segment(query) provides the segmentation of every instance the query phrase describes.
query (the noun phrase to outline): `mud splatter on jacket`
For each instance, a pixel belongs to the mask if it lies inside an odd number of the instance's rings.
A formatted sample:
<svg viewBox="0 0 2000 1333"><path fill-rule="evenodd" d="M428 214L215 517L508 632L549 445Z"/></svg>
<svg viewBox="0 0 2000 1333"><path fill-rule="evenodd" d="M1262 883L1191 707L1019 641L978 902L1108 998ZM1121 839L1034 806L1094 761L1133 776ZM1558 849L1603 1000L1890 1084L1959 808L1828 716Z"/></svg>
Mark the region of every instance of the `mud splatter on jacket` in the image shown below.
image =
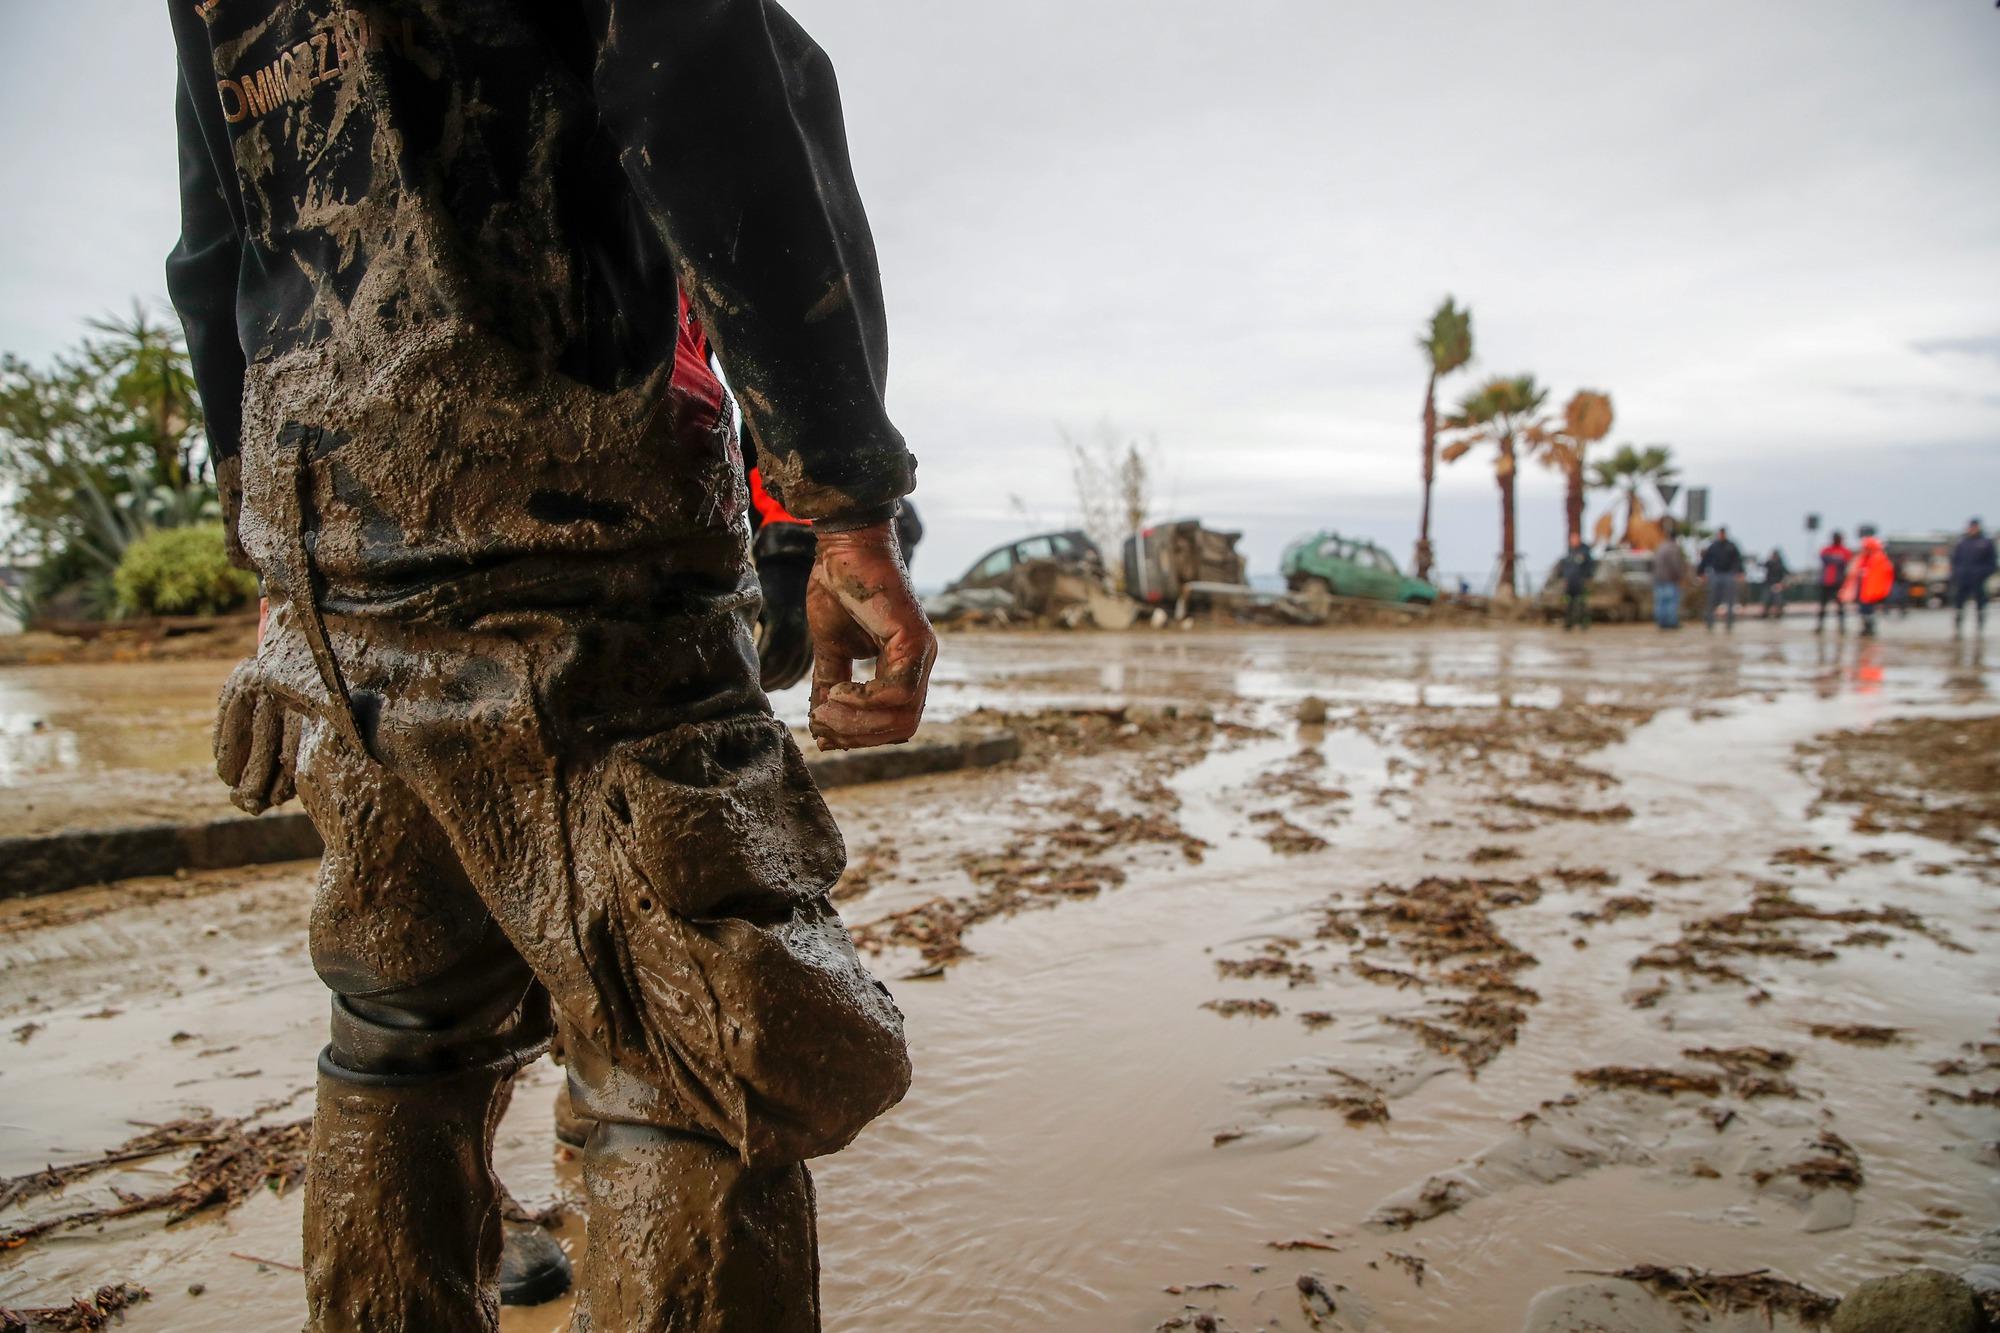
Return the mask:
<svg viewBox="0 0 2000 1333"><path fill-rule="evenodd" d="M731 523L744 501L715 407L673 383L680 290L685 290L735 385L769 485L795 514L839 526L885 519L913 483L913 462L883 408L886 332L873 245L848 161L834 73L818 46L771 0L169 0L178 51L183 234L167 265L219 459L242 453L244 544L263 569L301 541L333 586L395 588L520 556L563 557L642 550ZM714 457L678 459L681 441L712 433Z"/></svg>

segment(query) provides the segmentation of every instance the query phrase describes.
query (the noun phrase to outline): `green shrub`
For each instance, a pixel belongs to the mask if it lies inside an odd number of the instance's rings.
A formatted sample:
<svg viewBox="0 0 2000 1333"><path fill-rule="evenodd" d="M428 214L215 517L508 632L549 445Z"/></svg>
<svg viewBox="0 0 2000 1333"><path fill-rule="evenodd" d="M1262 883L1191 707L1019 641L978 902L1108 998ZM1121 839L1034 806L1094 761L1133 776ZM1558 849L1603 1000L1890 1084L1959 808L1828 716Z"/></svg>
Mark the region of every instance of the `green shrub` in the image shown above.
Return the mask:
<svg viewBox="0 0 2000 1333"><path fill-rule="evenodd" d="M127 546L114 576L119 611L128 615L214 615L240 607L258 594L255 576L231 566L226 559L224 529L218 523L155 530Z"/></svg>

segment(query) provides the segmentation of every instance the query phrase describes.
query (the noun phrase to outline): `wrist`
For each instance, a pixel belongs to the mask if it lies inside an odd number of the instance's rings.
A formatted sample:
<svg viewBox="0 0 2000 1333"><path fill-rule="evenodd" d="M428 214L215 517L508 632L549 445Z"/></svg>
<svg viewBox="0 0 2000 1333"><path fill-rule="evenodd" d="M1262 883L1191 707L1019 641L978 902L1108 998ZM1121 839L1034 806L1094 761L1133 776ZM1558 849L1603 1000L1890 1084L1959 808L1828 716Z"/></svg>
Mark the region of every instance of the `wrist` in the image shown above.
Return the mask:
<svg viewBox="0 0 2000 1333"><path fill-rule="evenodd" d="M900 549L896 539L892 521L886 519L866 525L828 530L815 525L818 558L823 559L831 555L854 553L890 553L900 558Z"/></svg>

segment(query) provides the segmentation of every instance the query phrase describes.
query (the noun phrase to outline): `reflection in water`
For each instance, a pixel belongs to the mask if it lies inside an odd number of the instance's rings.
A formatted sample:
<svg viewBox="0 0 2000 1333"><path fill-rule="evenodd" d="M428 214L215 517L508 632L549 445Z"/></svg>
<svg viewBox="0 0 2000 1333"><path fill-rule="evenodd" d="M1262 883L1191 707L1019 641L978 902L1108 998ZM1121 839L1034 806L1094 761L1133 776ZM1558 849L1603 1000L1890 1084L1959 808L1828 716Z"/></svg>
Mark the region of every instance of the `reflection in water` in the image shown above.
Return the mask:
<svg viewBox="0 0 2000 1333"><path fill-rule="evenodd" d="M1867 695L1879 693L1884 680L1881 646L1877 640L1869 639L1861 642L1855 658L1852 675L1856 694Z"/></svg>
<svg viewBox="0 0 2000 1333"><path fill-rule="evenodd" d="M1983 638L1975 638L1967 642L1955 642L1953 646L1953 660L1945 675L1946 687L1956 703L1972 703L1986 698L1991 694L1986 682L1985 659L1985 644Z"/></svg>

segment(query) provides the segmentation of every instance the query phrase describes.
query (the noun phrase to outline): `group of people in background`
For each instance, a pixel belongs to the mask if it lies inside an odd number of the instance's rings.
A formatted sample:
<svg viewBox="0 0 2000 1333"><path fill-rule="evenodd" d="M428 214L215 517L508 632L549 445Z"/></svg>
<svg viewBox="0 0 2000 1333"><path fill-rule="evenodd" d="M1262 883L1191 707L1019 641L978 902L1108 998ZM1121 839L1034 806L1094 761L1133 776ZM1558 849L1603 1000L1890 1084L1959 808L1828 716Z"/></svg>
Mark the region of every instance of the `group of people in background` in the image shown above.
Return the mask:
<svg viewBox="0 0 2000 1333"><path fill-rule="evenodd" d="M1859 530L1860 549L1848 549L1842 533L1835 529L1828 544L1819 551L1818 609L1815 633L1824 632L1828 611L1834 610L1838 631L1845 634L1847 605L1856 606L1864 637L1876 634L1876 613L1892 598L1898 578L1896 568L1872 525L1863 525Z"/></svg>
<svg viewBox="0 0 2000 1333"><path fill-rule="evenodd" d="M1900 594L1907 602L1907 583L1873 526L1858 529L1859 546L1850 548L1838 530L1818 554L1816 632L1824 632L1829 611L1833 612L1838 632L1845 633L1847 607L1855 607L1863 636L1876 635L1878 614ZM1974 607L1977 632L1984 633L1989 582L1999 568L1994 541L1975 517L1952 549L1946 602L1954 609L1954 632L1963 633L1966 607ZM1702 550L1695 571L1706 591L1705 624L1712 632L1720 620L1726 631L1733 630L1749 562L1723 526ZM1652 553L1653 609L1656 623L1661 630L1678 630L1684 588L1689 578L1688 559L1670 530L1667 539ZM1587 590L1596 566L1587 546L1577 540L1564 560L1563 573L1569 597L1565 628L1588 624ZM1775 548L1762 560L1762 618L1782 618L1787 586L1792 574L1780 549Z"/></svg>
<svg viewBox="0 0 2000 1333"><path fill-rule="evenodd" d="M1845 609L1851 603L1857 608L1863 636L1876 633L1876 616L1885 606L1899 605L1906 611L1909 597L1908 579L1884 549L1872 526L1859 529L1860 549L1849 549L1837 530L1819 554L1820 565L1816 632L1824 632L1829 608L1833 611L1838 632L1846 632ZM1952 548L1945 600L1954 612L1954 633L1963 634L1967 604L1975 609L1975 632L1984 633L1989 583L1998 568L1995 543L1975 517Z"/></svg>

